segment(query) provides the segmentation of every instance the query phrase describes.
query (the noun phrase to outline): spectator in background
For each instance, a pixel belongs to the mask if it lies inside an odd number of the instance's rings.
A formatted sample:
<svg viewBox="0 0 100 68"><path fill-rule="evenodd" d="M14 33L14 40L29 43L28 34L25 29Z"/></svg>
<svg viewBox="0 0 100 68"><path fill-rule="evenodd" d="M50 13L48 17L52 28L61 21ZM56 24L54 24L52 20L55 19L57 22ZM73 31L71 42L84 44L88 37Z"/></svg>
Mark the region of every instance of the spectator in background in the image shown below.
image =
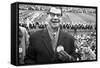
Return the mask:
<svg viewBox="0 0 100 68"><path fill-rule="evenodd" d="M24 58L26 55L26 49L28 48L29 42L29 35L25 27L19 26L19 62L20 64L24 64Z"/></svg>
<svg viewBox="0 0 100 68"><path fill-rule="evenodd" d="M89 48L91 47L82 47L82 52L81 50L82 55L81 60L95 60L96 59L96 55L95 54L92 50L92 49Z"/></svg>

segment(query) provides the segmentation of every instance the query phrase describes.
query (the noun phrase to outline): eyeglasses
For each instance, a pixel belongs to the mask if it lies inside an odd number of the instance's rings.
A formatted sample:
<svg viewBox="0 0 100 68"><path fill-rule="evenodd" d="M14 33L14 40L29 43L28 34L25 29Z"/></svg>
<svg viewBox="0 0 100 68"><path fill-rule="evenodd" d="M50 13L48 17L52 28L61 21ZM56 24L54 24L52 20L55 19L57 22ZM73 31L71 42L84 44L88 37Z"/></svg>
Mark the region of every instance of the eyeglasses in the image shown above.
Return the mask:
<svg viewBox="0 0 100 68"><path fill-rule="evenodd" d="M49 16L55 17L53 16L61 17L63 15L61 14L50 13L52 12L48 13L51 15Z"/></svg>

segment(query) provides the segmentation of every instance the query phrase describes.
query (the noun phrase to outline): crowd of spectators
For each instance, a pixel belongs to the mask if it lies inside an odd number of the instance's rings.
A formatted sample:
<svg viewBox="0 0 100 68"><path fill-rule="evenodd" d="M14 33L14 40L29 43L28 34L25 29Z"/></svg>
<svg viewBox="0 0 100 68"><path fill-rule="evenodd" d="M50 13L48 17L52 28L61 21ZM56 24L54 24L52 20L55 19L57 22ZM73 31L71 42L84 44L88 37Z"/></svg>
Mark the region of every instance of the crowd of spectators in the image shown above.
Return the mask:
<svg viewBox="0 0 100 68"><path fill-rule="evenodd" d="M76 25L70 24L65 24L61 26L64 28L76 30L78 29L79 30L90 30L94 28L94 26L90 24L74 24Z"/></svg>
<svg viewBox="0 0 100 68"><path fill-rule="evenodd" d="M74 36L76 40L75 42L77 55L80 57L77 59L82 60L95 60L96 58L96 52L97 54L96 49L96 32L92 32L89 34L79 34L75 36Z"/></svg>
<svg viewBox="0 0 100 68"><path fill-rule="evenodd" d="M96 26L91 24L73 24L75 25L71 24L61 24L61 28L63 29L76 30L92 30L92 29L96 30ZM36 26L41 29L46 28L47 24L42 24L37 22L34 24L29 24L29 28L27 25L28 24L24 24L20 25L22 26L29 29L36 29Z"/></svg>

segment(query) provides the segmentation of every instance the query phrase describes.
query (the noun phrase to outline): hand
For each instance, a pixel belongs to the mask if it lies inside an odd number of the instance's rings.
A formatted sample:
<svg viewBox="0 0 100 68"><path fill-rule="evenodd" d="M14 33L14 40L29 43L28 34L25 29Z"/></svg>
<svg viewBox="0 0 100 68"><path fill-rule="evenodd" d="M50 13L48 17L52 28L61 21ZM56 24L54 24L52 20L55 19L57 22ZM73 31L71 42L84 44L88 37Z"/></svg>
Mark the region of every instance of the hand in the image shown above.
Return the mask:
<svg viewBox="0 0 100 68"><path fill-rule="evenodd" d="M59 57L58 58L63 61L67 61L72 59L72 58L68 53L64 51L61 51L58 53Z"/></svg>
<svg viewBox="0 0 100 68"><path fill-rule="evenodd" d="M75 60L65 51L64 52L64 47L61 45L57 47L57 51L59 56L58 58L63 61L68 61L71 60L69 61L73 60L71 61Z"/></svg>

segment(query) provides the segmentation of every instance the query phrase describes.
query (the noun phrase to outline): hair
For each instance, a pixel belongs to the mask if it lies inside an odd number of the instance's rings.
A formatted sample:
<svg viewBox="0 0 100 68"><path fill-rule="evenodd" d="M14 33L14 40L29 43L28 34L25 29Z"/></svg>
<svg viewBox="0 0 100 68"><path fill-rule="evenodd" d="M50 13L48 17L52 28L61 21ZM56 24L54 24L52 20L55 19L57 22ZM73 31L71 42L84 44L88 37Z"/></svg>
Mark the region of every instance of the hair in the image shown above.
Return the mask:
<svg viewBox="0 0 100 68"><path fill-rule="evenodd" d="M54 8L59 9L61 10L61 15L63 15L63 13L62 8L57 6L57 7ZM47 11L47 14L49 14L52 7ZM53 7L54 7L54 6L53 5Z"/></svg>

